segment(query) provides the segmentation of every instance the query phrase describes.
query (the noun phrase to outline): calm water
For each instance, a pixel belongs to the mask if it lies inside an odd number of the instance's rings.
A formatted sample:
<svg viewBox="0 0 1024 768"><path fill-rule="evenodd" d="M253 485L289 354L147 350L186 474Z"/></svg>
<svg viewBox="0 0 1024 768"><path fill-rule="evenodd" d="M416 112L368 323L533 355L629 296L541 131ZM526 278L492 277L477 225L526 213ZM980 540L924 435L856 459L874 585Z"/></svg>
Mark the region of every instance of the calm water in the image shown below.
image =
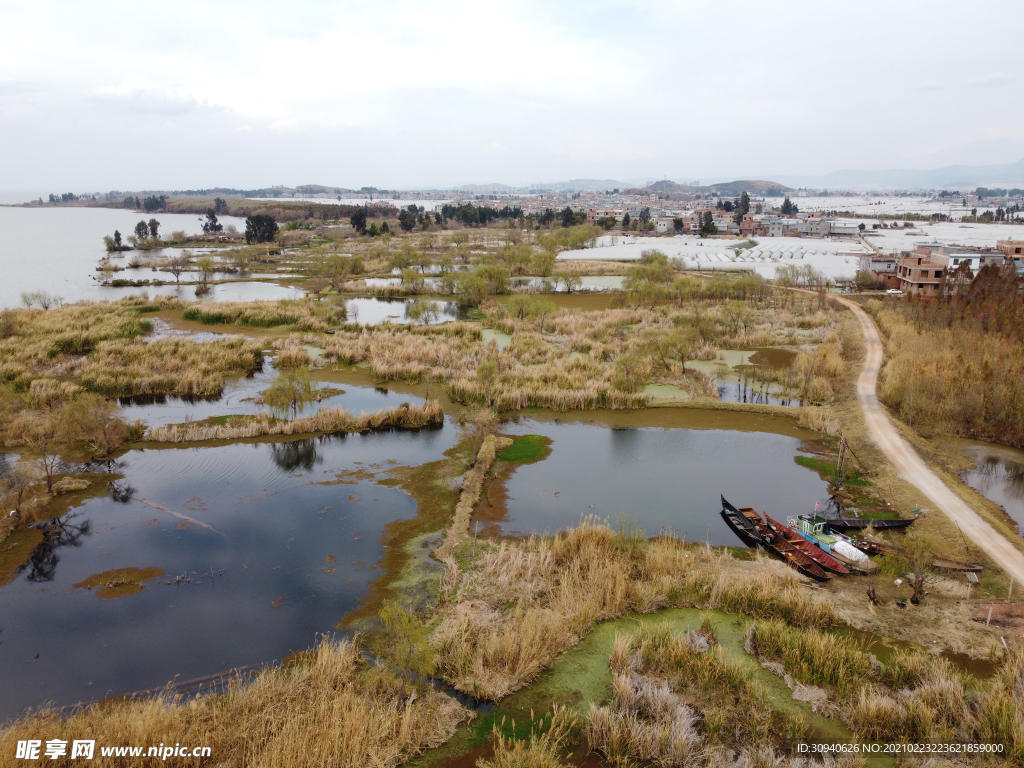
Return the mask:
<svg viewBox="0 0 1024 768"><path fill-rule="evenodd" d="M1002 506L1013 520L1017 523L1020 533L1024 537L1024 451L994 444L972 443L965 448L965 453L976 462L978 468L962 473L962 478L966 483L989 499Z"/></svg>
<svg viewBox="0 0 1024 768"><path fill-rule="evenodd" d="M415 503L402 492L364 479L348 484L322 485L341 472L364 468L380 473L396 463L404 466L438 459L456 440L455 428L345 436L314 440L153 451L134 450L122 458L124 483L134 488L133 500L121 504L109 496L90 500L65 517L14 582L0 589L0 722L23 708L51 700L60 705L197 678L241 666L267 662L310 646L356 604L380 571L375 566L385 551L379 540L385 524L415 515ZM161 567L168 575L149 582L141 593L108 601L73 585L96 573L124 567ZM196 519L216 529L212 533L143 503L141 498ZM173 586L164 582L182 573L194 582Z"/></svg>
<svg viewBox="0 0 1024 768"><path fill-rule="evenodd" d="M794 463L800 451L801 438L764 432L739 431L738 422L730 428L691 428L625 427L615 428L576 421L538 421L522 419L509 433L545 435L552 440L551 454L546 460L518 467L507 484L507 514L499 522L504 532L551 531L577 523L582 514L595 514L615 524L621 515L632 515L649 536L671 528L677 535L718 545L741 544L720 518L720 494L736 505L752 506L777 518L812 509L815 502L827 493L827 485L817 474Z"/></svg>
<svg viewBox="0 0 1024 768"><path fill-rule="evenodd" d="M458 305L452 301L401 299L382 299L365 297L348 299L345 302L349 322L357 322L363 325L375 325L388 321L396 323L434 324L448 322L459 319L460 313ZM410 318L410 308L415 304L428 310L415 318Z"/></svg>
<svg viewBox="0 0 1024 768"><path fill-rule="evenodd" d="M458 439L458 430L449 424L439 429L213 447L130 451L118 468L133 491L127 503L108 496L87 501L60 521L13 582L0 589L0 719L49 700L61 705L215 674L232 668L268 662L307 647L354 607L378 574L383 526L415 514L414 502L399 490L375 484L388 468L437 461ZM669 527L679 534L717 544L739 544L718 516L718 495L780 515L808 508L825 493L825 482L794 463L803 434L788 420L753 414L662 410L590 415L573 420L543 413L505 425L504 432L543 434L553 439L553 452L545 461L519 467L508 483L508 513L502 516L500 499L489 521L510 532L551 531L576 523L582 514L595 514L615 522L620 513L633 514L650 535ZM73 585L97 573L127 567L164 569L168 575L149 582L141 593L108 601ZM232 385L220 403L130 404L127 415L159 423L181 421L181 410L210 407L211 415L234 411L244 393L259 389L264 373ZM341 384L347 397L364 398L369 406L416 398ZM181 520L165 510L181 513L212 527L214 532ZM165 582L182 573L194 582L172 586ZM338 478L339 473L362 469L373 474Z"/></svg>
<svg viewBox="0 0 1024 768"><path fill-rule="evenodd" d="M51 207L35 208L0 207L0 264L5 278L0 285L0 307L21 306L21 292L41 290L62 296L67 303L82 300L114 299L146 289L132 288L105 288L99 285L95 268L100 259L106 256L102 238L118 229L126 238L140 220L154 218L161 222L161 232L167 234L178 229L192 235L202 232L199 217L190 214L140 213L124 210ZM212 296L225 300L248 300L242 290L218 285ZM244 232L244 219L223 216L220 220L225 226L232 224ZM149 289L151 293L173 291L173 286ZM194 299L194 289L182 289L184 298ZM217 288L226 288L223 296L217 296ZM153 277L147 269L139 278ZM286 296L262 296L258 298L282 298ZM132 275L142 271L134 270L126 274Z"/></svg>
<svg viewBox="0 0 1024 768"><path fill-rule="evenodd" d="M254 403L252 399L268 388L279 372L266 362L263 370L249 377L229 380L220 396L207 398L166 395L125 397L120 399L123 418L130 422L140 419L150 427L198 421L217 416L255 414L267 411L267 406ZM405 402L416 405L422 404L423 398L382 387L378 388L358 386L318 379L319 372L314 371L309 376L321 388L341 389L345 393L308 404L300 411L300 415L310 415L321 409L341 407L356 415L393 407Z"/></svg>

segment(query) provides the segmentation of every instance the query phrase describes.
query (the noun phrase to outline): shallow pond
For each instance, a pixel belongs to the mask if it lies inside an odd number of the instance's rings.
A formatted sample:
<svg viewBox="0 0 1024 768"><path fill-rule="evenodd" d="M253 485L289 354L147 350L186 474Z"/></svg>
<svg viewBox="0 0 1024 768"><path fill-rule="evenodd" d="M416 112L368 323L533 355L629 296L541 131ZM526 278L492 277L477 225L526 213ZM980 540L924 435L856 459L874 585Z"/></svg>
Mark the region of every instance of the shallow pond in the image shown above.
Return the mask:
<svg viewBox="0 0 1024 768"><path fill-rule="evenodd" d="M1010 517L1017 523L1020 534L1024 537L1024 451L994 444L971 442L963 450L977 465L975 469L961 473L962 480L987 498L1002 506Z"/></svg>
<svg viewBox="0 0 1024 768"><path fill-rule="evenodd" d="M383 299L362 297L345 300L345 304L348 314L348 321L370 326L390 321L396 323L433 324L449 322L460 318L459 306L454 301L441 301L429 299Z"/></svg>
<svg viewBox="0 0 1024 768"><path fill-rule="evenodd" d="M505 483L506 498L493 486L475 520L484 526L499 526L502 533L549 532L578 523L581 516L589 513L616 524L621 515L632 516L649 536L668 530L692 540L707 541L714 545L742 546L719 515L721 494L734 504L755 507L779 518L813 509L814 503L827 494L827 483L815 473L796 464L803 435L780 417L753 421L748 414L661 409L646 412L643 417L627 413L590 419L584 416L522 417L503 431L509 434L539 434L551 439L551 453L546 459L518 466ZM674 428L653 425L649 412ZM776 429L789 435L751 429Z"/></svg>
<svg viewBox="0 0 1024 768"><path fill-rule="evenodd" d="M712 360L693 360L685 362L687 368L700 371L708 375L716 386L721 401L767 404L788 406L798 404L798 400L786 391L786 387L770 381L772 369L787 368L797 353L784 348L763 348L752 350L720 350L716 358Z"/></svg>
<svg viewBox="0 0 1024 768"><path fill-rule="evenodd" d="M250 415L268 411L267 407L252 400L268 388L279 372L267 361L261 371L251 376L229 380L220 396L210 397L180 397L172 395L145 395L121 398L120 403L123 417L130 423L139 418L150 427L204 420L213 417L237 415ZM338 380L327 370L311 371L310 378L321 389L343 390L343 394L326 397L320 401L307 404L299 411L299 415L311 415L321 409L341 407L356 415L394 407L404 402L416 405L422 404L423 399L414 395L400 393L385 387L372 387L353 385Z"/></svg>
<svg viewBox="0 0 1024 768"><path fill-rule="evenodd" d="M25 707L52 701L60 705L190 680L240 667L268 662L314 644L317 632L328 632L357 602L380 572L375 565L385 552L380 540L387 523L415 515L415 503L400 490L375 484L389 468L439 459L457 437L455 428L201 448L131 451L121 459L122 487L133 487L132 498L122 504L110 495L86 501L54 526L14 581L0 589L0 669L0 722ZM167 573L146 582L143 591L116 599L102 599L97 591L74 586L97 574L124 568L157 568Z"/></svg>

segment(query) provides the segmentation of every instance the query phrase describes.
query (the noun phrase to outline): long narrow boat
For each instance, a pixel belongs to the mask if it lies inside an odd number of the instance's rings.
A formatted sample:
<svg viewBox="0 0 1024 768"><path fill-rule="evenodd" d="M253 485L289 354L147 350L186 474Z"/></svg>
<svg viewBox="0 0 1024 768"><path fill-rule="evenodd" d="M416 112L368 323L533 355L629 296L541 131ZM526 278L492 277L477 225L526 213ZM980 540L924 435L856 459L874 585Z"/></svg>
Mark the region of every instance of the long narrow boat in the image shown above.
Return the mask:
<svg viewBox="0 0 1024 768"><path fill-rule="evenodd" d="M764 545L754 524L722 496L721 498L722 506L721 515L728 526L748 547L758 547Z"/></svg>
<svg viewBox="0 0 1024 768"><path fill-rule="evenodd" d="M849 539L840 533L829 530L830 526L828 519L811 515L800 515L796 518L790 517L786 520L790 528L813 545L823 550L848 568L867 573L873 572L878 566L848 540Z"/></svg>
<svg viewBox="0 0 1024 768"><path fill-rule="evenodd" d="M877 530L899 529L908 527L914 522L916 518L903 519L888 519L876 520L849 518L841 516L836 518L827 518L829 526L834 529L842 531L851 530L863 530L871 527Z"/></svg>
<svg viewBox="0 0 1024 768"><path fill-rule="evenodd" d="M809 542L787 526L775 520L769 516L765 515L768 525L781 537L808 556L824 569L842 575L846 575L851 572L841 563L822 549Z"/></svg>
<svg viewBox="0 0 1024 768"><path fill-rule="evenodd" d="M733 531L745 542L752 546L760 546L783 559L802 573L818 581L824 581L832 578L816 562L773 531L753 508L747 507L736 508L722 497L722 516Z"/></svg>

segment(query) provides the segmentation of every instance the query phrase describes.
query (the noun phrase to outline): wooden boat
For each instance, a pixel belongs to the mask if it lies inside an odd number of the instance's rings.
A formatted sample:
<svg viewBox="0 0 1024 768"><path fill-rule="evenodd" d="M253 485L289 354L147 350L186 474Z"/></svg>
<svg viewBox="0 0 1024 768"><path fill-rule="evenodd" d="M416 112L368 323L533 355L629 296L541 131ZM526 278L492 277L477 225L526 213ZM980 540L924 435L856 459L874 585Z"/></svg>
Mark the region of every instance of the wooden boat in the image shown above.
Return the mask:
<svg viewBox="0 0 1024 768"><path fill-rule="evenodd" d="M850 570L868 573L877 570L877 565L852 544L849 538L840 533L831 530L829 521L825 518L812 515L800 515L796 518L790 517L786 520L790 528L811 544L823 550Z"/></svg>
<svg viewBox="0 0 1024 768"><path fill-rule="evenodd" d="M807 555L789 543L771 529L754 509L749 507L736 508L722 497L722 516L737 535L751 546L759 546L780 557L803 574L818 581L825 581L832 577Z"/></svg>
<svg viewBox="0 0 1024 768"><path fill-rule="evenodd" d="M775 520L769 516L765 515L768 524L776 533L813 560L825 570L844 575L851 573L844 565L822 549L809 542L787 526Z"/></svg>
<svg viewBox="0 0 1024 768"><path fill-rule="evenodd" d="M933 567L944 569L971 572L979 572L983 570L983 566L975 564L971 564L950 560L946 558L935 558L933 562Z"/></svg>
<svg viewBox="0 0 1024 768"><path fill-rule="evenodd" d="M836 497L832 496L815 505L815 515L822 517L827 520L829 527L836 531L863 530L870 528L881 530L901 529L910 526L917 518L874 520L848 517L842 514L842 509Z"/></svg>
<svg viewBox="0 0 1024 768"><path fill-rule="evenodd" d="M722 506L721 515L732 531L749 547L758 547L764 545L755 525L735 507L721 496Z"/></svg>
<svg viewBox="0 0 1024 768"><path fill-rule="evenodd" d="M830 527L839 531L854 530L862 530L870 527L876 530L885 530L906 528L912 524L916 518L902 519L892 519L874 520L850 518L841 516L836 518L827 518Z"/></svg>

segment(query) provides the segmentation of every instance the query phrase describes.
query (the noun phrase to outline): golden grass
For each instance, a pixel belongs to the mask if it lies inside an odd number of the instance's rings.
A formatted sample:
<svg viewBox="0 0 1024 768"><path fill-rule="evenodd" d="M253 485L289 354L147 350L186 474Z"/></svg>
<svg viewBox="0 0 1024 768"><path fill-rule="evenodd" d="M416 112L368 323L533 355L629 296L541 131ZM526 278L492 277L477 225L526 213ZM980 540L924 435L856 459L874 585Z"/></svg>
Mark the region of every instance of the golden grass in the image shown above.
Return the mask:
<svg viewBox="0 0 1024 768"><path fill-rule="evenodd" d="M520 740L503 736L501 729L505 722L503 718L500 726L496 723L492 730L494 753L493 760L481 759L477 761L477 768L568 768L569 763L563 762L562 757L567 745L575 742L575 733L577 725L577 717L563 708L556 707L550 716L540 718L538 722L531 722L531 730L528 738Z"/></svg>
<svg viewBox="0 0 1024 768"><path fill-rule="evenodd" d="M311 416L287 420L274 419L264 413L240 423L219 425L202 422L154 427L145 434L147 441L175 443L241 439L272 435L291 435L315 433L360 432L389 429L410 429L443 425L444 414L437 400L430 400L419 406L404 403L395 407L361 415L357 417L340 407L323 409Z"/></svg>
<svg viewBox="0 0 1024 768"><path fill-rule="evenodd" d="M747 636L747 647L750 652L762 658L781 662L789 673L802 682L826 685L844 693L852 687L862 683L873 676L873 668L868 657L860 648L859 644L846 638L807 628L794 628L780 621L759 621L750 626Z"/></svg>
<svg viewBox="0 0 1024 768"><path fill-rule="evenodd" d="M512 444L512 439L494 435L486 435L477 454L475 465L463 477L463 488L451 524L441 545L434 553L437 558L443 560L449 557L462 540L468 535L471 516L480 496L486 474L498 453Z"/></svg>
<svg viewBox="0 0 1024 768"><path fill-rule="evenodd" d="M146 343L143 336L152 329L145 317L146 312L180 307L177 299L158 299L151 303L131 297L115 303L81 303L48 310L15 310L12 334L0 340L0 381L6 384L31 408L39 408L73 396L84 390L110 397L143 394L209 395L221 392L227 374L252 372L263 363L262 346L249 340L233 337L200 344L187 339L169 338Z"/></svg>
<svg viewBox="0 0 1024 768"><path fill-rule="evenodd" d="M591 746L601 751L611 763L620 764L643 759L664 765L688 765L705 756L705 747L759 747L786 748L802 730L801 725L774 711L767 695L750 677L742 664L727 660L719 644L704 631L676 633L666 625L643 628L635 637L617 636L610 666L614 674L612 703L606 707L591 706L587 729Z"/></svg>
<svg viewBox="0 0 1024 768"><path fill-rule="evenodd" d="M66 716L52 709L26 716L0 729L0 754L14 755L17 740L94 738L98 745L130 745L185 744L211 747L211 759L177 759L176 765L212 764L242 768L278 768L289 765L347 768L396 766L429 747L445 742L470 713L449 697L423 685L416 685L364 660L354 642L323 640L294 667L264 670L252 680L238 679L222 695L191 697L168 693L137 700L114 700L90 706ZM97 746L94 766L136 766L138 758L101 757ZM46 763L58 766L73 764L66 758Z"/></svg>
<svg viewBox="0 0 1024 768"><path fill-rule="evenodd" d="M619 535L597 519L583 519L579 525L549 538L533 537L512 542L505 541L479 556L468 572L448 572L445 587L459 599L439 606L440 619L432 635L439 670L456 688L480 697L498 699L522 687L548 666L556 655L573 644L598 621L617 617L629 610L651 612L665 606L698 606L781 619L798 626L828 627L836 621L831 605L799 586L799 576L781 564L765 560L741 570L729 556L666 537L635 543ZM455 554L467 555L465 547Z"/></svg>
<svg viewBox="0 0 1024 768"><path fill-rule="evenodd" d="M918 325L897 309L885 307L879 302L868 302L865 308L872 312L884 339L887 361L880 378L879 398L913 428L924 436L943 435L976 438L1020 447L1024 445L1024 387L1019 386L1024 377L1024 347L1012 338L970 327L931 328Z"/></svg>

